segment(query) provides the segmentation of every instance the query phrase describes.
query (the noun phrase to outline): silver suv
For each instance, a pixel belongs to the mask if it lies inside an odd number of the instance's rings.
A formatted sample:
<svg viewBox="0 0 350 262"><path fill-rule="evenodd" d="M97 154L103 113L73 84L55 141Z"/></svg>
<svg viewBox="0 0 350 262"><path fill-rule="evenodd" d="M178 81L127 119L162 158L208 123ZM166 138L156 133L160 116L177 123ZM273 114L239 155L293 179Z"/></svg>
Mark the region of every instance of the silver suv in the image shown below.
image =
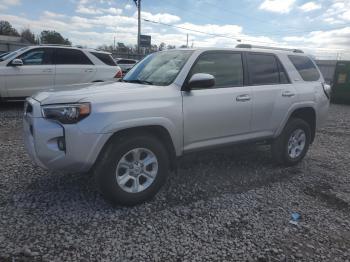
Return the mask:
<svg viewBox="0 0 350 262"><path fill-rule="evenodd" d="M271 144L273 158L279 163L286 165L294 165L303 159L314 139L316 130L325 120L329 106L330 87L326 85L316 65L308 56L297 50L274 50L245 46L244 48L226 49L186 49L172 50L154 53L146 57L130 70L121 82L113 83L98 83L84 88L74 87L66 91L41 92L28 99L25 105L24 128L26 149L36 164L46 169L68 172L85 172L90 171L96 176L99 189L105 197L119 204L130 205L138 204L154 196L164 182L169 171L175 167L177 157L190 152L220 146L229 146L237 143L266 141Z"/></svg>

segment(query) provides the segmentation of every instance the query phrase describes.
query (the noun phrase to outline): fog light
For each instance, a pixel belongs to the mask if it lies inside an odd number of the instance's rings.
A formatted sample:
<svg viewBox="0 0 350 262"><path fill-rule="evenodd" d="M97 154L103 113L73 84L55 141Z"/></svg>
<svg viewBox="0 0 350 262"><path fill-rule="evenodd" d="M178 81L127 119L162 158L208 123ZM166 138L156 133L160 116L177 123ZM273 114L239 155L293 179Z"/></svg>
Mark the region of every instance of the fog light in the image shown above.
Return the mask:
<svg viewBox="0 0 350 262"><path fill-rule="evenodd" d="M57 143L58 147L61 151L65 151L66 150L66 146L65 139L64 137L60 137L57 139Z"/></svg>

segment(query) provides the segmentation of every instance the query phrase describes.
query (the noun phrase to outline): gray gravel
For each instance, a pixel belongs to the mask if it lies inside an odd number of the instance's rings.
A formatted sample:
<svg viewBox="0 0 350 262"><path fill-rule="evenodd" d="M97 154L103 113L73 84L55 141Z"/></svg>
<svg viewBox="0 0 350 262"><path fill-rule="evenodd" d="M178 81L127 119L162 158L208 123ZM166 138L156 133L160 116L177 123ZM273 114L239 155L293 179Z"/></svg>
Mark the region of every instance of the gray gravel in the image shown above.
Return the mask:
<svg viewBox="0 0 350 262"><path fill-rule="evenodd" d="M0 261L199 261L350 261L350 106L332 105L328 123L319 133L306 158L300 165L290 168L277 167L272 161L267 146L239 146L234 148L188 156L182 159L177 174L172 174L166 185L153 201L133 208L112 206L95 191L93 183L87 174L70 174L50 173L33 166L24 152L21 134L21 104L2 104L0 111ZM299 212L302 218L298 225L289 224L291 212Z"/></svg>

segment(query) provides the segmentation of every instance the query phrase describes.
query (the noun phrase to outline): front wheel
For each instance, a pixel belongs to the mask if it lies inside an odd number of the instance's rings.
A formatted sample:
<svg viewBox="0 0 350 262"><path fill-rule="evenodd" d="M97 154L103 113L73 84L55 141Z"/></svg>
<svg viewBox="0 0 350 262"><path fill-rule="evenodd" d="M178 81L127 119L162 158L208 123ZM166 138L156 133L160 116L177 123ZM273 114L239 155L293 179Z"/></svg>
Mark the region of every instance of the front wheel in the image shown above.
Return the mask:
<svg viewBox="0 0 350 262"><path fill-rule="evenodd" d="M152 136L140 136L119 138L112 140L103 154L96 166L95 173L100 191L105 197L115 203L125 205L135 205L143 202L153 197L159 190L162 185L165 181L169 168L169 163L168 152L159 140Z"/></svg>
<svg viewBox="0 0 350 262"><path fill-rule="evenodd" d="M296 165L298 163L304 158L308 150L310 144L311 138L311 134L310 127L308 123L301 119L293 118L289 120L281 134L273 142L271 146L272 155L275 161L281 164L288 166Z"/></svg>

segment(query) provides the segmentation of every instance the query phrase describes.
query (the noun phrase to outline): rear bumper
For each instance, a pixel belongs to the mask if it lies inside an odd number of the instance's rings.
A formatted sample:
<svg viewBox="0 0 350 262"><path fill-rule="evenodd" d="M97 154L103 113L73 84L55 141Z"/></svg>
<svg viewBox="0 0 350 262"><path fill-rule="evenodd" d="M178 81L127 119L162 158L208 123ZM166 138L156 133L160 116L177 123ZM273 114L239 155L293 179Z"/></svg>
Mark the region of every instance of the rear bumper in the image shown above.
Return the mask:
<svg viewBox="0 0 350 262"><path fill-rule="evenodd" d="M109 137L109 134L88 134L83 132L75 125L66 125L64 126L56 122L50 121L40 117L33 117L29 114L24 116L23 125L24 144L25 148L33 162L37 165L45 169L69 173L84 172L88 171L94 164L102 148ZM66 147L64 151L59 149L57 142L58 138L63 138L65 139Z"/></svg>

